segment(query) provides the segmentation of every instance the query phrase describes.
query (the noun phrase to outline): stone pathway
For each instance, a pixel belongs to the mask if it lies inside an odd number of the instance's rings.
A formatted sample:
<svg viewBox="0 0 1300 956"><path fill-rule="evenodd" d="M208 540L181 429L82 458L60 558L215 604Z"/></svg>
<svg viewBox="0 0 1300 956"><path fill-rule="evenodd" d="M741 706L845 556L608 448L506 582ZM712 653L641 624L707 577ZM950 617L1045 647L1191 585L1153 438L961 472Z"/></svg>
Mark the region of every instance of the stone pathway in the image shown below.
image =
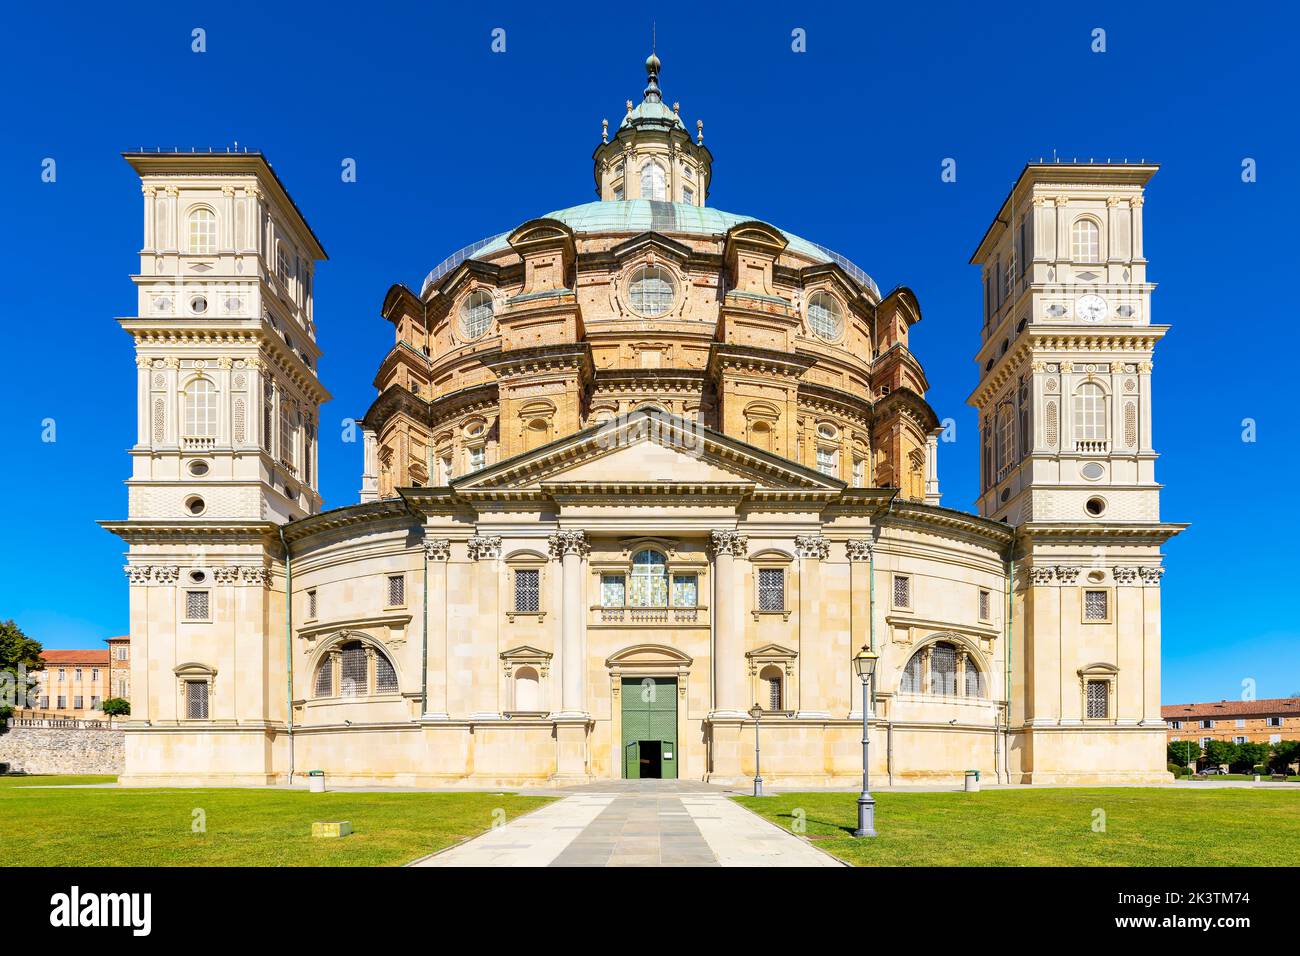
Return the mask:
<svg viewBox="0 0 1300 956"><path fill-rule="evenodd" d="M677 788L621 788L619 792L593 792L589 787L451 849L416 862L414 866L454 867L469 866L801 866L841 866L837 860L741 807L713 788L684 786Z"/></svg>

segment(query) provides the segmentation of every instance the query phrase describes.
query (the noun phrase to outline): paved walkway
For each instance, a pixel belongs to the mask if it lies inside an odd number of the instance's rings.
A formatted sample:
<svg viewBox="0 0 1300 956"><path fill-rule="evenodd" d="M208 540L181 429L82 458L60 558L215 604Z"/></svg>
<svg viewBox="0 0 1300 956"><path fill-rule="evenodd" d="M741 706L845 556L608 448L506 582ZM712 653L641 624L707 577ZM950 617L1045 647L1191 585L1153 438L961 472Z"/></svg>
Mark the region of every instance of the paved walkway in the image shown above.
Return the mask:
<svg viewBox="0 0 1300 956"><path fill-rule="evenodd" d="M577 788L571 795L456 847L418 862L414 866L452 867L473 866L841 866L839 862L796 837L739 806L714 787L621 787L618 792L596 792L589 788Z"/></svg>

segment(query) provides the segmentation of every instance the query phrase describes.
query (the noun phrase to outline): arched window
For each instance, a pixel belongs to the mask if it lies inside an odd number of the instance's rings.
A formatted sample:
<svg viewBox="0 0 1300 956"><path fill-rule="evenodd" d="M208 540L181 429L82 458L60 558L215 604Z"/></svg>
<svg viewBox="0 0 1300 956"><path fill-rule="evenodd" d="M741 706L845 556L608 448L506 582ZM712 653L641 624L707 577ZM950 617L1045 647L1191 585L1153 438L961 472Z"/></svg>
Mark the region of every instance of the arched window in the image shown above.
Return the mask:
<svg viewBox="0 0 1300 956"><path fill-rule="evenodd" d="M540 711L540 680L537 670L529 666L519 667L514 676L514 710L519 711Z"/></svg>
<svg viewBox="0 0 1300 956"><path fill-rule="evenodd" d="M665 267L655 265L640 267L634 274L629 287L631 308L642 316L651 318L664 315L672 308L675 289L671 274Z"/></svg>
<svg viewBox="0 0 1300 956"><path fill-rule="evenodd" d="M955 645L942 642L931 645L930 674L930 693L948 696L956 696L956 668L957 658Z"/></svg>
<svg viewBox="0 0 1300 956"><path fill-rule="evenodd" d="M652 549L645 549L636 553L633 559L627 598L629 607L666 607L668 602L668 583L665 554Z"/></svg>
<svg viewBox="0 0 1300 956"><path fill-rule="evenodd" d="M922 693L923 666L922 656L919 651L910 658L903 671L900 687L900 693Z"/></svg>
<svg viewBox="0 0 1300 956"><path fill-rule="evenodd" d="M481 289L473 292L465 299L461 307L461 330L465 339L474 340L485 334L491 326L493 315L493 299L490 293Z"/></svg>
<svg viewBox="0 0 1300 956"><path fill-rule="evenodd" d="M1011 467L1015 459L1015 444L1014 419L1010 405L1004 405L999 409L997 438L998 444L998 460L999 474Z"/></svg>
<svg viewBox="0 0 1300 956"><path fill-rule="evenodd" d="M333 661L331 655L326 655L318 666L314 683L314 696L319 698L333 696Z"/></svg>
<svg viewBox="0 0 1300 956"><path fill-rule="evenodd" d="M662 166L655 162L649 161L642 166L640 184L641 198L646 200L667 201L667 192L666 175Z"/></svg>
<svg viewBox="0 0 1300 956"><path fill-rule="evenodd" d="M1073 223L1071 237L1071 252L1073 261L1083 263L1095 263L1100 261L1100 229L1096 222L1087 218L1080 218Z"/></svg>
<svg viewBox="0 0 1300 956"><path fill-rule="evenodd" d="M1107 436L1105 413L1105 395L1100 385L1084 382L1076 392L1074 402L1074 421L1075 439L1080 440L1105 440Z"/></svg>
<svg viewBox="0 0 1300 956"><path fill-rule="evenodd" d="M986 679L970 653L959 650L955 643L940 641L922 648L911 657L904 669L900 683L900 693L984 698L987 694ZM926 664L928 656L928 681Z"/></svg>
<svg viewBox="0 0 1300 956"><path fill-rule="evenodd" d="M399 689L395 666L383 651L359 641L347 641L328 651L319 663L314 680L314 696L319 697L337 696L348 698L397 693ZM370 664L372 656L374 661L373 678Z"/></svg>
<svg viewBox="0 0 1300 956"><path fill-rule="evenodd" d="M762 669L759 675L765 693L761 701L767 710L776 711L784 711L783 678L781 669L775 665L768 665Z"/></svg>
<svg viewBox="0 0 1300 956"><path fill-rule="evenodd" d="M771 451L771 428L768 422L760 420L752 423L749 430L751 444L765 451Z"/></svg>
<svg viewBox="0 0 1300 956"><path fill-rule="evenodd" d="M185 437L215 437L217 421L217 395L213 383L203 378L197 378L186 386L184 394L184 417Z"/></svg>
<svg viewBox="0 0 1300 956"><path fill-rule="evenodd" d="M217 238L216 216L210 209L198 208L190 213L188 221L188 249L191 254L200 255L211 255L216 252Z"/></svg>
<svg viewBox="0 0 1300 956"><path fill-rule="evenodd" d="M808 323L813 332L821 338L831 341L838 340L842 335L844 323L844 313L838 301L828 293L819 291L812 295L808 304Z"/></svg>

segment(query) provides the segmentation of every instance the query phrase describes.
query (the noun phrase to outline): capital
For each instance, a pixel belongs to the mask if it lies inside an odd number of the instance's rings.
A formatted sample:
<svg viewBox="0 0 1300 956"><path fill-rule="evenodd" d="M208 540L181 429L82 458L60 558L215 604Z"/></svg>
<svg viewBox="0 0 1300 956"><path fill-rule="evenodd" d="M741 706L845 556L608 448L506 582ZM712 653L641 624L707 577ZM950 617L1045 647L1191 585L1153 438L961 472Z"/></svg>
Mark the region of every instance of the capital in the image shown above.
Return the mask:
<svg viewBox="0 0 1300 956"><path fill-rule="evenodd" d="M867 561L871 559L873 548L873 542L867 539L848 539L846 543L847 556L850 561Z"/></svg>
<svg viewBox="0 0 1300 956"><path fill-rule="evenodd" d="M445 561L449 559L450 547L450 541L446 538L437 538L433 539L426 539L424 546L428 561Z"/></svg>
<svg viewBox="0 0 1300 956"><path fill-rule="evenodd" d="M548 539L551 557L561 557L571 555L583 556L589 552L589 545L585 533L580 530L565 530L552 533Z"/></svg>
<svg viewBox="0 0 1300 956"><path fill-rule="evenodd" d="M748 540L746 535L733 531L715 530L711 532L710 541L711 549L714 555L744 556L747 550Z"/></svg>
<svg viewBox="0 0 1300 956"><path fill-rule="evenodd" d="M826 538L819 535L800 535L795 538L796 549L801 558L807 558L826 559L829 555L830 545Z"/></svg>
<svg viewBox="0 0 1300 956"><path fill-rule="evenodd" d="M502 538L498 535L475 535L467 541L469 555L474 560L491 559L500 557Z"/></svg>

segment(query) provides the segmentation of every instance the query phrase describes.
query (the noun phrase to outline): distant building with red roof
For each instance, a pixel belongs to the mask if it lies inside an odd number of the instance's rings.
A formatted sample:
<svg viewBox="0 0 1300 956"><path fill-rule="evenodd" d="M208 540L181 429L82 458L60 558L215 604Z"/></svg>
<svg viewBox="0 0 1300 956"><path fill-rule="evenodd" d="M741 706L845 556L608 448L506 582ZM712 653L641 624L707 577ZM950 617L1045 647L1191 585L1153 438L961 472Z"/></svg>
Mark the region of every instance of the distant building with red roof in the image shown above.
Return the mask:
<svg viewBox="0 0 1300 956"><path fill-rule="evenodd" d="M1241 743L1271 743L1300 739L1300 697L1251 700L1230 700L1162 706L1162 716L1168 725L1169 742L1190 741L1202 747L1211 740Z"/></svg>

